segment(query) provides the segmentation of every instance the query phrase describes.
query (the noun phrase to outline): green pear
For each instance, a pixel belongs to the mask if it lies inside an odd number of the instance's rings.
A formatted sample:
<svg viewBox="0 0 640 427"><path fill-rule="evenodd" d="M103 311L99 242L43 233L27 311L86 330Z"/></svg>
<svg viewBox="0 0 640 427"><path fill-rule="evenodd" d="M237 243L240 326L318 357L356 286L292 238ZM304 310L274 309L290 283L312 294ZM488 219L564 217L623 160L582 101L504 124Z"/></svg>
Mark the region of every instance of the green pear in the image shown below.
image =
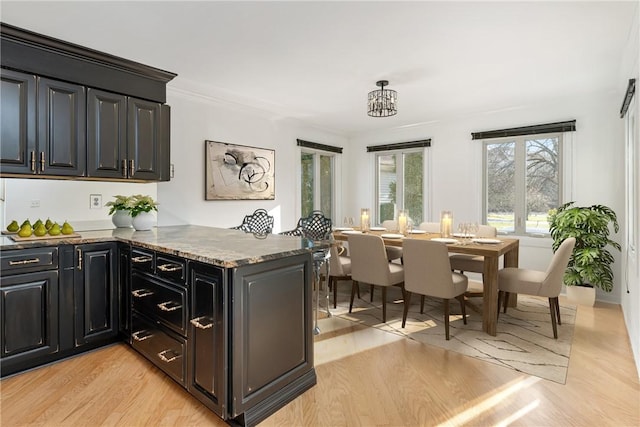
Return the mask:
<svg viewBox="0 0 640 427"><path fill-rule="evenodd" d="M43 224L43 223L39 218L34 224L33 222L32 228L35 230L39 225Z"/></svg>
<svg viewBox="0 0 640 427"><path fill-rule="evenodd" d="M39 236L44 236L47 232L45 225L41 222L40 223L37 227L34 228L33 232L36 236L41 237Z"/></svg>
<svg viewBox="0 0 640 427"><path fill-rule="evenodd" d="M27 223L22 226L18 232L18 235L21 237L29 237L32 235L33 231L31 226L30 223Z"/></svg>
<svg viewBox="0 0 640 427"><path fill-rule="evenodd" d="M48 231L49 235L54 236L60 235L61 233L61 229L58 223L53 223L51 227L50 227Z"/></svg>
<svg viewBox="0 0 640 427"><path fill-rule="evenodd" d="M67 235L75 233L73 228L67 221L65 221L61 229L62 234Z"/></svg>
<svg viewBox="0 0 640 427"><path fill-rule="evenodd" d="M24 226L28 224L30 227L31 225L31 224L29 220L30 219L26 219L21 225L20 227L22 228Z"/></svg>
<svg viewBox="0 0 640 427"><path fill-rule="evenodd" d="M15 219L7 226L7 230L10 232L17 232L20 228L20 227Z"/></svg>
<svg viewBox="0 0 640 427"><path fill-rule="evenodd" d="M47 220L45 222L45 227L47 230L50 229L53 224L53 223L48 217Z"/></svg>

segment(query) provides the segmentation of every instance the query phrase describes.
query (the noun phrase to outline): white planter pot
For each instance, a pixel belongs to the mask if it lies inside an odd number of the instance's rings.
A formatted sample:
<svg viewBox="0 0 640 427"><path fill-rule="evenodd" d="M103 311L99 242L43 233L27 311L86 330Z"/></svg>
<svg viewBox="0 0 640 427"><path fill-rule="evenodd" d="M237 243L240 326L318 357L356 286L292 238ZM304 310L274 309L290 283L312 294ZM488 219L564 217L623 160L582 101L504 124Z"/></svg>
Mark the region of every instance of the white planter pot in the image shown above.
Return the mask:
<svg viewBox="0 0 640 427"><path fill-rule="evenodd" d="M132 225L132 218L129 211L123 210L117 210L112 216L112 221L115 226L119 228L130 228Z"/></svg>
<svg viewBox="0 0 640 427"><path fill-rule="evenodd" d="M135 230L140 231L145 231L150 230L155 225L156 219L154 215L150 212L141 212L133 218L132 224Z"/></svg>
<svg viewBox="0 0 640 427"><path fill-rule="evenodd" d="M566 291L567 297L569 301L580 305L589 306L594 306L595 300L595 293L596 295L595 287L575 286L567 286Z"/></svg>

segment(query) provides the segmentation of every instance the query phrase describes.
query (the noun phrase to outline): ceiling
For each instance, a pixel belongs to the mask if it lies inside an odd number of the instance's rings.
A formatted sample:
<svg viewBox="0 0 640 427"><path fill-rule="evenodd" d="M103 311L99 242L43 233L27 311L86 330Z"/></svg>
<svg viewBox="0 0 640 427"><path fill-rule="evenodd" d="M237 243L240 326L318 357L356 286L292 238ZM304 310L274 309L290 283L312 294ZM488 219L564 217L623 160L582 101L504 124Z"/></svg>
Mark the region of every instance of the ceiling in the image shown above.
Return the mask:
<svg viewBox="0 0 640 427"><path fill-rule="evenodd" d="M245 2L183 1L38 2L2 0L0 14L3 22L177 73L170 86L234 104L248 105L345 135L442 121L492 111L514 109L551 102L555 99L619 90L622 56L639 2L635 1L462 2L334 1ZM367 117L366 98L379 79L390 80L389 88L398 91L398 115L386 118Z"/></svg>

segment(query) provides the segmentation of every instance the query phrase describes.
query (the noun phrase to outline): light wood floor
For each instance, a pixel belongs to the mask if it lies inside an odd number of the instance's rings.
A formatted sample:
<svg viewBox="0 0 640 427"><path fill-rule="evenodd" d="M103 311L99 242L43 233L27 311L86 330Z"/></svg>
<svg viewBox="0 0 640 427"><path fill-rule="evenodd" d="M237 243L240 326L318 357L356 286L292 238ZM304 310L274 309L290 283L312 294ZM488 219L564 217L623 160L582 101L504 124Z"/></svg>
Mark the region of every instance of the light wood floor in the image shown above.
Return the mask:
<svg viewBox="0 0 640 427"><path fill-rule="evenodd" d="M263 426L490 426L501 425L548 426L640 426L640 386L620 308L615 305L599 303L594 308L578 307L567 382L563 385L518 373L512 370L402 338L370 328L356 326L336 318L322 320L323 333L317 337L315 353L318 384L263 422ZM219 426L227 425L126 345L119 344L0 381L1 426L140 426Z"/></svg>

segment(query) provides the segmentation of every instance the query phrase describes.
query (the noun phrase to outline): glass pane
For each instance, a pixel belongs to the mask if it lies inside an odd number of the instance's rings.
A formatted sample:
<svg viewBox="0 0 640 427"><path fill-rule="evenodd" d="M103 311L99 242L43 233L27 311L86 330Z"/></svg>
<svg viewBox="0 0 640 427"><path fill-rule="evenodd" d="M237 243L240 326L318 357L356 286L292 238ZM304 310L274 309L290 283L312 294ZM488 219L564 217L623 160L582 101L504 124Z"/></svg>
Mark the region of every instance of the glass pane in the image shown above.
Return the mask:
<svg viewBox="0 0 640 427"><path fill-rule="evenodd" d="M397 199L396 186L397 175L396 170L396 155L378 155L377 158L378 171L377 175L378 179L378 195L377 199L378 205L378 224L386 220L393 220L395 217L395 208Z"/></svg>
<svg viewBox="0 0 640 427"><path fill-rule="evenodd" d="M487 223L497 228L498 232L511 233L515 232L515 142L487 144L486 148L487 180Z"/></svg>
<svg viewBox="0 0 640 427"><path fill-rule="evenodd" d="M332 208L333 204L332 200L333 196L332 192L333 170L333 160L332 156L320 155L320 210L328 217L332 217Z"/></svg>
<svg viewBox="0 0 640 427"><path fill-rule="evenodd" d="M557 137L525 141L526 149L526 229L526 233L549 233L549 226L547 220L548 210L559 207L559 142Z"/></svg>
<svg viewBox="0 0 640 427"><path fill-rule="evenodd" d="M313 154L303 153L301 155L301 216L304 217L308 216L313 210L314 198L314 167Z"/></svg>
<svg viewBox="0 0 640 427"><path fill-rule="evenodd" d="M423 152L409 153L404 155L404 209L408 211L411 219L414 225L418 225L422 222L423 214Z"/></svg>

